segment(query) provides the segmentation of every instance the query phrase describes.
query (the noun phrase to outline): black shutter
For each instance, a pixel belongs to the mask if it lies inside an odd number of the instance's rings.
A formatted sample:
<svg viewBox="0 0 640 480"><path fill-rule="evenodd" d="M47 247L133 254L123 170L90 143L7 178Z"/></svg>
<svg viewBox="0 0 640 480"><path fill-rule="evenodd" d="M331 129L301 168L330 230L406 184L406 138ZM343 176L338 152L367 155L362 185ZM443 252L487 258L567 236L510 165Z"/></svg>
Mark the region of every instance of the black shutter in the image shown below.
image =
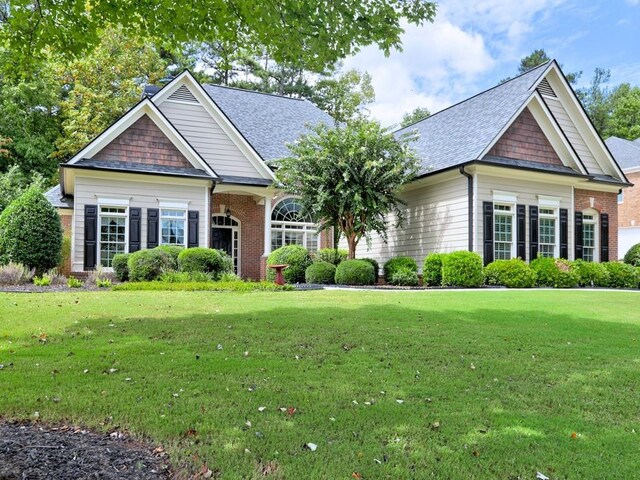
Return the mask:
<svg viewBox="0 0 640 480"><path fill-rule="evenodd" d="M559 219L560 245L559 254L560 258L568 259L568 210L565 208L561 208L559 211Z"/></svg>
<svg viewBox="0 0 640 480"><path fill-rule="evenodd" d="M601 244L600 261L603 262L609 262L609 223L608 214L602 213L600 216L601 223L600 236L600 246Z"/></svg>
<svg viewBox="0 0 640 480"><path fill-rule="evenodd" d="M532 261L536 259L538 255L538 206L529 206L529 216L530 248L530 253L529 260Z"/></svg>
<svg viewBox="0 0 640 480"><path fill-rule="evenodd" d="M582 212L577 211L574 213L575 217L574 225L575 231L575 244L574 248L575 260L583 259L583 216Z"/></svg>
<svg viewBox="0 0 640 480"><path fill-rule="evenodd" d="M199 224L199 211L188 211L188 248L197 247L199 244L198 238Z"/></svg>
<svg viewBox="0 0 640 480"><path fill-rule="evenodd" d="M84 270L90 270L96 268L97 244L97 205L85 205L84 212Z"/></svg>
<svg viewBox="0 0 640 480"><path fill-rule="evenodd" d="M493 261L494 257L493 238L493 203L484 201L483 204L484 246L483 250L484 264L485 266Z"/></svg>
<svg viewBox="0 0 640 480"><path fill-rule="evenodd" d="M526 261L526 205L516 205L517 227L517 256L521 259Z"/></svg>
<svg viewBox="0 0 640 480"><path fill-rule="evenodd" d="M151 249L158 246L159 224L158 226L159 216L159 209L147 209L147 248Z"/></svg>
<svg viewBox="0 0 640 480"><path fill-rule="evenodd" d="M135 207L137 208L129 208L129 253L135 252L141 249L141 208Z"/></svg>

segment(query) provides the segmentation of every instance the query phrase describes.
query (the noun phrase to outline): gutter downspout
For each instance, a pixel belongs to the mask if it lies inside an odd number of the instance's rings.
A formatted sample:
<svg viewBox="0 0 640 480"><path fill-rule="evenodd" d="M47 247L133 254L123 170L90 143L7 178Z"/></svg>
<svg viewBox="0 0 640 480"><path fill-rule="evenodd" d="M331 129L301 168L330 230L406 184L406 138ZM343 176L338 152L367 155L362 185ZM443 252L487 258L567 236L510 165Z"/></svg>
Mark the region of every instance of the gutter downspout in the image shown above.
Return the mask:
<svg viewBox="0 0 640 480"><path fill-rule="evenodd" d="M465 167L464 165L459 168L459 173L466 177L468 181L468 193L467 191L468 199L468 250L473 253L473 205L474 201L473 196L473 175L472 175L465 171Z"/></svg>

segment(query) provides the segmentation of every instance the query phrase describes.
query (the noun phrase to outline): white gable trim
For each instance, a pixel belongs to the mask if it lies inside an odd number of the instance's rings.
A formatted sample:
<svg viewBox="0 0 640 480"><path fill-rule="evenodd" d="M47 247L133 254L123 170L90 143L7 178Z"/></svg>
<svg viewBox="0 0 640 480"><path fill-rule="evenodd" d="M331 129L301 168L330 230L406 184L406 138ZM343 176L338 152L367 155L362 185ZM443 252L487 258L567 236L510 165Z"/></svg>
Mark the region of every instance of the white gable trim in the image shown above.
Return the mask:
<svg viewBox="0 0 640 480"><path fill-rule="evenodd" d="M158 106L165 101L175 101L168 99L177 89L184 85L188 88L207 112L236 146L263 177L267 179L275 180L274 174L264 161L229 119L215 103L188 70L186 70L173 80L152 97L151 101Z"/></svg>
<svg viewBox="0 0 640 480"><path fill-rule="evenodd" d="M144 116L148 116L163 133L176 147L194 167L205 171L213 177L218 179L218 175L213 171L193 148L188 143L159 110L149 99L144 99L131 109L123 116L97 137L67 162L67 164L74 164L83 159L90 159L126 130L138 120Z"/></svg>

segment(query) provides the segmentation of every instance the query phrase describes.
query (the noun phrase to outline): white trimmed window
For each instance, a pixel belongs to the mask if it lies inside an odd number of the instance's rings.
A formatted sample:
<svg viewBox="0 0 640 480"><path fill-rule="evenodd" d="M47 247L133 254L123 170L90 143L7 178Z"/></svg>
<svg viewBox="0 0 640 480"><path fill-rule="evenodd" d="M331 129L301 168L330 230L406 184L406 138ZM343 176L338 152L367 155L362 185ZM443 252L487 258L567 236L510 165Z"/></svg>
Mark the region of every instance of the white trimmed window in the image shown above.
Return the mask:
<svg viewBox="0 0 640 480"><path fill-rule="evenodd" d="M622 190L618 193L617 198L617 203L619 204L623 204L624 200L624 191Z"/></svg>
<svg viewBox="0 0 640 480"><path fill-rule="evenodd" d="M494 204L494 259L499 260L508 260L515 256L514 227L514 206L505 204Z"/></svg>
<svg viewBox="0 0 640 480"><path fill-rule="evenodd" d="M113 257L117 254L126 253L127 249L127 206L109 206L101 205L99 213L100 236L99 239L99 259L101 267L111 268Z"/></svg>
<svg viewBox="0 0 640 480"><path fill-rule="evenodd" d="M558 258L558 231L557 227L558 223L557 214L557 209L553 208L541 207L539 209L539 254L544 257L554 258Z"/></svg>
<svg viewBox="0 0 640 480"><path fill-rule="evenodd" d="M185 209L161 208L160 221L160 245L171 245L186 246L186 222L187 210Z"/></svg>
<svg viewBox="0 0 640 480"><path fill-rule="evenodd" d="M598 260L597 255L597 216L593 213L583 213L582 221L583 251L583 260L593 262Z"/></svg>
<svg viewBox="0 0 640 480"><path fill-rule="evenodd" d="M311 220L310 216L302 214L302 205L294 198L286 198L276 204L272 211L271 222L271 249L274 250L283 246L293 244L304 246L311 253L315 253L318 249L318 236L316 233L317 227Z"/></svg>

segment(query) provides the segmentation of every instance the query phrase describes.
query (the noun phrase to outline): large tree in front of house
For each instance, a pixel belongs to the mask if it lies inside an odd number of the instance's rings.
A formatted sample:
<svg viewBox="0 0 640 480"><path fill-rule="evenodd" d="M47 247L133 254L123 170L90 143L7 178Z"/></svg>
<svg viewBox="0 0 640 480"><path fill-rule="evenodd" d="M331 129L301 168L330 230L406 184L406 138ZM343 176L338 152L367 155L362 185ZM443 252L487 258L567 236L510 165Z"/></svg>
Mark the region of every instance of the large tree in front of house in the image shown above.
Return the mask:
<svg viewBox="0 0 640 480"><path fill-rule="evenodd" d="M419 162L410 144L417 138L413 132L397 139L388 129L382 128L378 122L363 119L359 119L344 126L329 127L325 125L314 126L313 131L289 146L293 156L278 161L276 175L281 187L285 192L299 197L303 207L324 230L335 226L346 239L349 249L349 258L355 258L356 247L362 238L368 238L374 231L386 241L390 214L394 216L396 227L403 223L403 202L399 196L400 188L413 179L418 172Z"/></svg>

